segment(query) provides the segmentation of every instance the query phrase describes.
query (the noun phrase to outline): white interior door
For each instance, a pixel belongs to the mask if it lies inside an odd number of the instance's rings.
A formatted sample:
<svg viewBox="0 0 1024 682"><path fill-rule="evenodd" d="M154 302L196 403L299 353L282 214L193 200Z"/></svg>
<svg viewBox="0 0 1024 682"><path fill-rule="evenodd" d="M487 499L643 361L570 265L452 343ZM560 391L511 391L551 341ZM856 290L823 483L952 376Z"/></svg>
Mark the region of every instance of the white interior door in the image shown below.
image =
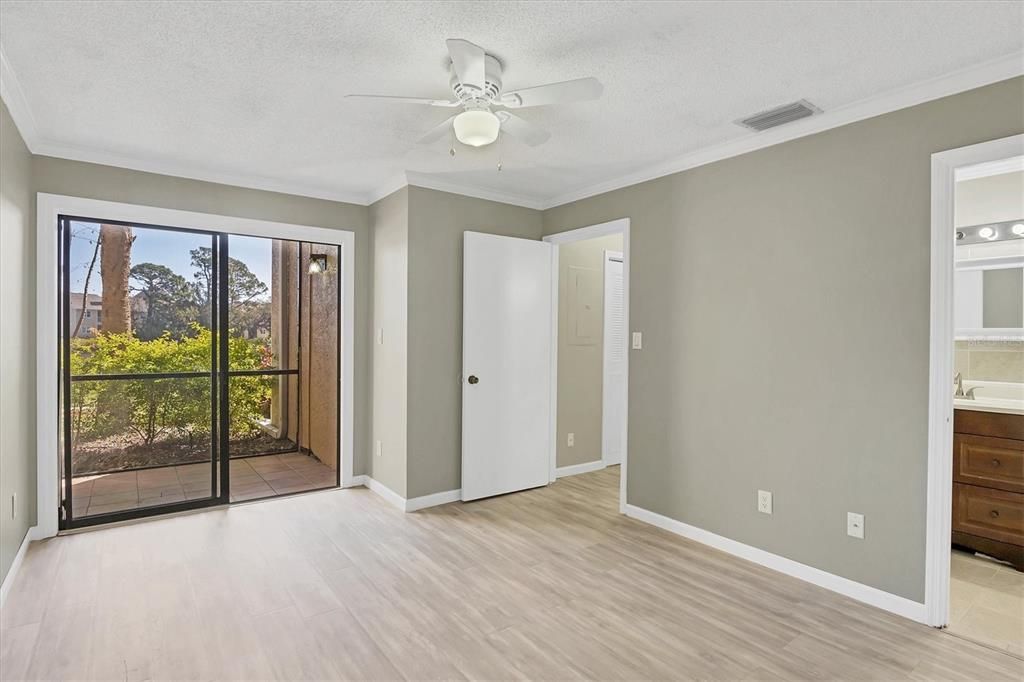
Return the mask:
<svg viewBox="0 0 1024 682"><path fill-rule="evenodd" d="M552 246L544 242L468 232L464 236L462 447L462 500L471 500L548 484L551 418L550 389Z"/></svg>
<svg viewBox="0 0 1024 682"><path fill-rule="evenodd" d="M602 435L602 459L606 465L621 464L624 445L626 405L626 336L624 315L623 282L623 253L606 251L604 273L604 301Z"/></svg>

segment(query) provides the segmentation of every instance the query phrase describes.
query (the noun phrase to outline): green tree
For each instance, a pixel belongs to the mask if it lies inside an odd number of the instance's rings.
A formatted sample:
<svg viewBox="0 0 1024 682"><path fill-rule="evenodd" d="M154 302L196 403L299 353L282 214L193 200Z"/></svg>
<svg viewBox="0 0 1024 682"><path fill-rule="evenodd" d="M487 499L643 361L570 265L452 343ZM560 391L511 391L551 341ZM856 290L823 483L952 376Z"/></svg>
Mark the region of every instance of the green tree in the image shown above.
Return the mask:
<svg viewBox="0 0 1024 682"><path fill-rule="evenodd" d="M166 333L177 339L188 333L191 324L199 320L199 306L195 298L195 290L186 279L165 266L151 263L142 263L131 268L131 278L135 295L133 302L132 328L141 340L154 340Z"/></svg>
<svg viewBox="0 0 1024 682"><path fill-rule="evenodd" d="M249 268L243 261L228 257L228 279L227 283L229 314L245 314L247 308L251 307L267 294L268 288ZM212 250L208 247L201 247L190 251L192 265L196 270L194 274L194 283L195 297L200 307L200 318L203 324L209 326L211 303L210 299L214 277Z"/></svg>

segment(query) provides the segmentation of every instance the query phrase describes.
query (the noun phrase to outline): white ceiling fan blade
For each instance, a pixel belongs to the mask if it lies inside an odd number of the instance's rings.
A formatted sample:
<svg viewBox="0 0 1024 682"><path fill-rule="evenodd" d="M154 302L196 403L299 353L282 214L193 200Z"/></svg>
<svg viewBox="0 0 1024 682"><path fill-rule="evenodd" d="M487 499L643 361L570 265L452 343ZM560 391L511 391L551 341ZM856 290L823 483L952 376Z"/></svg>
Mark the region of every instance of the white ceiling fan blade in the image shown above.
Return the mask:
<svg viewBox="0 0 1024 682"><path fill-rule="evenodd" d="M552 136L549 132L515 115L508 112L500 112L497 114L501 122L501 130L531 146L536 146L542 144L548 140Z"/></svg>
<svg viewBox="0 0 1024 682"><path fill-rule="evenodd" d="M537 86L503 93L500 101L502 105L512 108L520 108L598 99L603 91L603 86L595 77L583 78Z"/></svg>
<svg viewBox="0 0 1024 682"><path fill-rule="evenodd" d="M345 96L347 98L368 99L381 100L391 103L403 103L420 104L439 107L453 107L460 106L461 102L455 101L441 100L425 98L366 94L350 94Z"/></svg>
<svg viewBox="0 0 1024 682"><path fill-rule="evenodd" d="M418 144L430 144L440 139L451 130L455 115L447 119L430 130L419 139L417 141Z"/></svg>
<svg viewBox="0 0 1024 682"><path fill-rule="evenodd" d="M466 40L460 39L448 39L446 43L457 76L462 85L474 88L479 91L483 91L485 86L485 52L482 48Z"/></svg>

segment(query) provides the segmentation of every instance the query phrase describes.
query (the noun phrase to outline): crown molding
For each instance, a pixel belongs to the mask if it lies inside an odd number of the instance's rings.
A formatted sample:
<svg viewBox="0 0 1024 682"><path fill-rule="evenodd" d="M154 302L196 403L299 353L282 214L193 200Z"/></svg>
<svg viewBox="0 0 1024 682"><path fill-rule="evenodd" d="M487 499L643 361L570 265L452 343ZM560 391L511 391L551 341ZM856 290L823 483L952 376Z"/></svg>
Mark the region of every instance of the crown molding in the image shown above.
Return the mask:
<svg viewBox="0 0 1024 682"><path fill-rule="evenodd" d="M428 174L407 171L406 176L409 185L437 191L446 192L474 198L519 206L536 210L542 210L545 206L543 200L525 195L478 187L451 181Z"/></svg>
<svg viewBox="0 0 1024 682"><path fill-rule="evenodd" d="M185 163L155 159L149 159L73 145L39 140L31 150L34 154L116 167L157 174L239 187L360 205L367 205L366 194L319 186L302 184L254 175L206 168Z"/></svg>
<svg viewBox="0 0 1024 682"><path fill-rule="evenodd" d="M0 97L6 105L17 128L30 152L35 153L34 148L37 144L38 136L38 128L19 81L14 72L1 45L0 48Z"/></svg>
<svg viewBox="0 0 1024 682"><path fill-rule="evenodd" d="M994 83L1024 74L1024 52L1016 52L1007 56L955 71L948 74L885 92L766 132L750 134L673 158L635 172L590 185L552 197L542 203L542 210L552 208L593 196L744 154L845 125Z"/></svg>
<svg viewBox="0 0 1024 682"><path fill-rule="evenodd" d="M370 205L379 201L393 193L409 185L407 174L403 172L383 183L373 190L369 192L366 199L366 203Z"/></svg>
<svg viewBox="0 0 1024 682"><path fill-rule="evenodd" d="M1024 51L897 89L765 132L750 134L688 153L633 172L553 196L535 196L480 187L421 172L408 171L392 177L369 192L348 191L339 188L286 181L267 177L199 167L190 164L133 156L45 140L39 136L37 124L18 80L4 52L0 46L0 93L30 153L240 187L367 206L408 185L539 210L544 210L768 147L1024 74Z"/></svg>

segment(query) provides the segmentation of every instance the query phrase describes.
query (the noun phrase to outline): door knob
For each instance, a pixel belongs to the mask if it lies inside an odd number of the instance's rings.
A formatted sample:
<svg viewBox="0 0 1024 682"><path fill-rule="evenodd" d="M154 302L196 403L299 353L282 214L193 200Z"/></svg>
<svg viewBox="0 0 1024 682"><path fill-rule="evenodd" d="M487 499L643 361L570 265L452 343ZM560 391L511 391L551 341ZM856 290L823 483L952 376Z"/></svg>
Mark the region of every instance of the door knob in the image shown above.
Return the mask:
<svg viewBox="0 0 1024 682"><path fill-rule="evenodd" d="M470 375L468 378L468 383L474 385L480 382L478 377L474 375Z"/></svg>

